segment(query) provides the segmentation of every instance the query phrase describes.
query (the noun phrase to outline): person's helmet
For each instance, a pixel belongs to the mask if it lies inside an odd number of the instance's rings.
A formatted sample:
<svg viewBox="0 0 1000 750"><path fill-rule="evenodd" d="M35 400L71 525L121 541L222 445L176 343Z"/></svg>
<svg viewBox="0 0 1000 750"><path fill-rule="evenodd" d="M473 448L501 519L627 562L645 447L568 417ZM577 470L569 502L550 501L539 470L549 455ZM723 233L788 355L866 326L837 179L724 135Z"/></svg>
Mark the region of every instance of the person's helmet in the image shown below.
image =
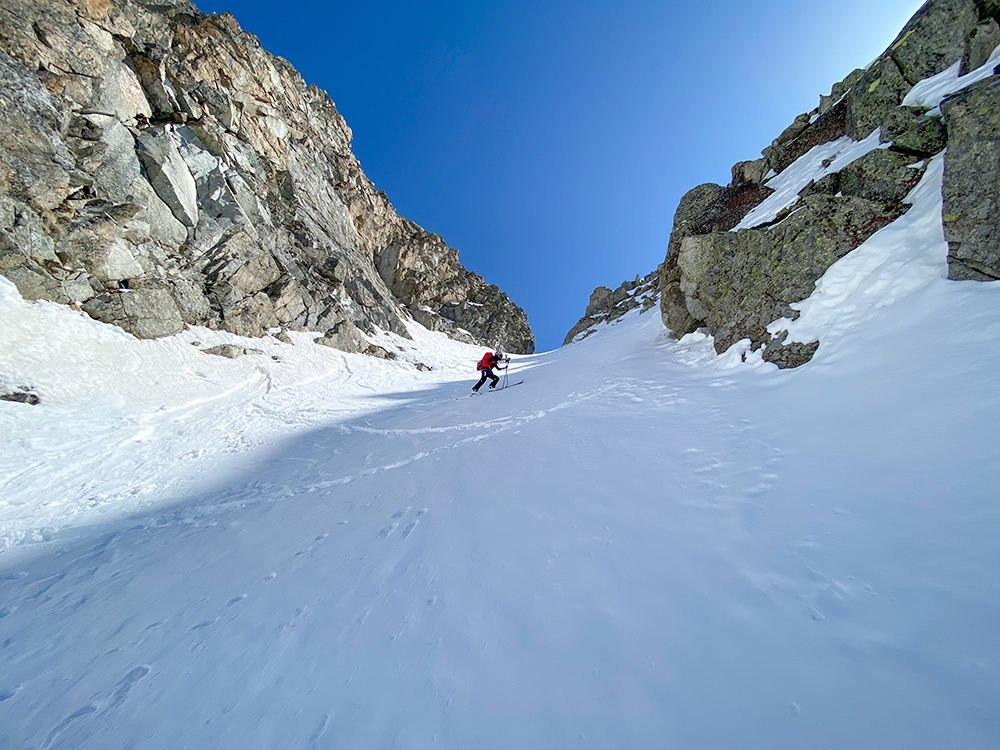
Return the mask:
<svg viewBox="0 0 1000 750"><path fill-rule="evenodd" d="M503 357L503 353L498 349L494 353L497 358L501 358Z"/></svg>

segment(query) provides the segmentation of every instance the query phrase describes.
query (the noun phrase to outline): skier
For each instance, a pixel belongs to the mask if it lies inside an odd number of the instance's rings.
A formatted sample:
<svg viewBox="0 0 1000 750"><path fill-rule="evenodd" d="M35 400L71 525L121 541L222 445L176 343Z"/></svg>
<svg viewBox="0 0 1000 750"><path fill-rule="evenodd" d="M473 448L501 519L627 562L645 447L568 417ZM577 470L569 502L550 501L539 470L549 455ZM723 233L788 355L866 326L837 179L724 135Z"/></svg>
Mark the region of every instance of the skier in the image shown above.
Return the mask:
<svg viewBox="0 0 1000 750"><path fill-rule="evenodd" d="M473 394L478 393L480 389L487 379L493 380L489 387L491 390L495 388L499 381L499 377L492 372L493 368L498 366L499 362L510 362L510 357L504 357L503 352L499 351L493 352L486 352L480 361L478 367L482 374L480 380L473 388Z"/></svg>

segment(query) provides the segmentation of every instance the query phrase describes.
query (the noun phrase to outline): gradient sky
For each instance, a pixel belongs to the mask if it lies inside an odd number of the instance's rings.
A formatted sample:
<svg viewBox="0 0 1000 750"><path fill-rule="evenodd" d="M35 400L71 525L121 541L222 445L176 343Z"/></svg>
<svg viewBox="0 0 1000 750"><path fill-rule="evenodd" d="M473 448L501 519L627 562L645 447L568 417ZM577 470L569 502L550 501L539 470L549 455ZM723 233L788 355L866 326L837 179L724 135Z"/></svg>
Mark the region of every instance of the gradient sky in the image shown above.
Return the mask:
<svg viewBox="0 0 1000 750"><path fill-rule="evenodd" d="M834 4L791 0L703 0L699 2L578 0L394 2L195 0L206 13L228 11L270 51L287 59L311 82L328 92L354 132L354 151L367 174L401 213L457 248L464 265L498 286L527 312L540 351L558 347L569 329L582 315L592 290L651 272L663 259L674 212L683 193L703 182L729 183L732 163L755 158L799 113L811 110L832 85L882 52L921 3L917 0L843 0Z"/></svg>

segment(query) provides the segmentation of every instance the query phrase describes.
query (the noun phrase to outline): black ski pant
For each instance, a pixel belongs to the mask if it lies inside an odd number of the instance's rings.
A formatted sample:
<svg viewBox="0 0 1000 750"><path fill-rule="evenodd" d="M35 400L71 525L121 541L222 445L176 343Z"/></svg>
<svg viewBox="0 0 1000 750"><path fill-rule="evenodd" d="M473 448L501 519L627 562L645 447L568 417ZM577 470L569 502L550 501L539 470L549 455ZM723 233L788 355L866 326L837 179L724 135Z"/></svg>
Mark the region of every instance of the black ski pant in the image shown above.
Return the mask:
<svg viewBox="0 0 1000 750"><path fill-rule="evenodd" d="M491 379L492 381L490 388L495 388L500 379L492 372L492 368L485 368L481 371L482 375L478 383L473 387L473 391L478 392L487 379Z"/></svg>

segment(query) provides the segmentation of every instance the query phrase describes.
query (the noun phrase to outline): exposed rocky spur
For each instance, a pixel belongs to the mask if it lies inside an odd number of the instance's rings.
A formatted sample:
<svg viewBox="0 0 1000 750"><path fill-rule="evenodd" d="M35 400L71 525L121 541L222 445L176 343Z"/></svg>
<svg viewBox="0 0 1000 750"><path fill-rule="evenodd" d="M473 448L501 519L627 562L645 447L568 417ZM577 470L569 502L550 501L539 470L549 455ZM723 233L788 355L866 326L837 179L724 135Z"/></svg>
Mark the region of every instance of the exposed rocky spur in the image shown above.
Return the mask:
<svg viewBox="0 0 1000 750"><path fill-rule="evenodd" d="M739 340L749 339L754 350L764 347L763 357L784 367L801 365L811 358L822 342L785 344L786 331L773 336L766 329L773 320L798 316L790 305L809 296L818 280L830 265L907 211L906 194L919 182L928 158L946 149L943 224L949 247L948 266L951 279L1000 279L1000 175L995 168L1000 152L1000 91L995 74L945 99L940 107L908 105L906 96L920 81L953 69L955 75L985 66L1000 41L1000 4L983 0L928 0L888 48L867 70L856 70L824 96L815 110L801 115L754 161L734 165L732 182L727 187L711 184L695 187L681 199L659 279L662 322L679 336L703 327L710 332L720 353ZM824 162L824 176L805 185L771 221L744 221L750 212L768 198L790 168L825 144L866 142L877 131L880 144L842 166Z"/></svg>
<svg viewBox="0 0 1000 750"><path fill-rule="evenodd" d="M397 214L386 196L367 179L351 150L351 131L326 93L306 83L287 62L268 53L228 15L205 15L185 0L7 0L0 9L0 98L6 115L0 123L0 272L12 280L24 297L77 305L94 317L146 338L167 335L189 323L255 336L280 328L321 331L356 330L358 336L332 333L323 341L366 351L356 339L381 328L406 336L405 321L411 318L455 336L520 353L532 352L535 344L525 314L498 289L461 266L456 249Z"/></svg>

